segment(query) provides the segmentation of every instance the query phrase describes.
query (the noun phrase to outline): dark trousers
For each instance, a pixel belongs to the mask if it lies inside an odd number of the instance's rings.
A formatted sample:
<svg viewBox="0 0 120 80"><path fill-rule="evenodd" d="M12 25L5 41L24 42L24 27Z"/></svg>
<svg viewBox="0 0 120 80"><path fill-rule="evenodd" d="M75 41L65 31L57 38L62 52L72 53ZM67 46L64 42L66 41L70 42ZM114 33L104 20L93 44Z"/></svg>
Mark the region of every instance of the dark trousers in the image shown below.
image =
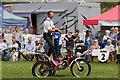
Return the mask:
<svg viewBox="0 0 120 80"><path fill-rule="evenodd" d="M19 48L18 49L18 58L20 58L20 54L19 50L21 49L21 43L18 41L15 42L18 44Z"/></svg>
<svg viewBox="0 0 120 80"><path fill-rule="evenodd" d="M55 50L57 55L56 54L57 58L58 58L62 56L61 53L60 49L61 51L61 46L55 46Z"/></svg>
<svg viewBox="0 0 120 80"><path fill-rule="evenodd" d="M44 33L44 41L45 39L49 46L48 56L52 55L50 54L53 53L53 58L56 59L57 57L57 55L55 51L55 47L52 41L52 37L50 33Z"/></svg>
<svg viewBox="0 0 120 80"><path fill-rule="evenodd" d="M73 51L74 46L73 48L73 46L69 46L67 47L66 45L66 47L67 53L71 53L69 52Z"/></svg>

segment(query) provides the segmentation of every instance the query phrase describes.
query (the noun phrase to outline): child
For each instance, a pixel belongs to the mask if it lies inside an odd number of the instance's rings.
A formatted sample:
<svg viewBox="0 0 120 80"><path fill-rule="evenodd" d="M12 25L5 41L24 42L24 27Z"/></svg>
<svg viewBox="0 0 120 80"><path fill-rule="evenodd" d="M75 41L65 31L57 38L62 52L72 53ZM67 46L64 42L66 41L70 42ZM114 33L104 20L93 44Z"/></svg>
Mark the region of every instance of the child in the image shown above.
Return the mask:
<svg viewBox="0 0 120 80"><path fill-rule="evenodd" d="M98 40L94 40L94 44L91 46L90 47L88 50L83 53L84 55L85 60L88 60L86 61L91 62L92 54L93 49L100 49L100 46L98 44ZM93 62L93 59L92 60Z"/></svg>
<svg viewBox="0 0 120 80"><path fill-rule="evenodd" d="M18 52L17 52L15 47L13 47L12 50L11 55L10 53L11 61L16 62L18 61Z"/></svg>
<svg viewBox="0 0 120 80"><path fill-rule="evenodd" d="M61 56L61 52L60 49L61 51L61 46L62 44L60 39L61 37L61 32L57 30L50 35L54 36L53 40L55 41L53 42L54 44L57 57L58 58L62 57Z"/></svg>

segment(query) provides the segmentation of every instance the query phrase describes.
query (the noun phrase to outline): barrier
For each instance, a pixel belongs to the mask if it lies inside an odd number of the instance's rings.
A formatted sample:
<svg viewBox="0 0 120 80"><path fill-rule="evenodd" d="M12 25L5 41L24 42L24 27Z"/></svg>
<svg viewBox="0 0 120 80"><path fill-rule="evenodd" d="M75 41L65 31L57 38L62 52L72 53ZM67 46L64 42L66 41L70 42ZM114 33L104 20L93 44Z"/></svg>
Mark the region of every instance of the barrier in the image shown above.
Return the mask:
<svg viewBox="0 0 120 80"><path fill-rule="evenodd" d="M108 57L109 59L109 51L106 49L93 49L92 54L92 56L98 57L98 59L100 62L104 62L107 61Z"/></svg>

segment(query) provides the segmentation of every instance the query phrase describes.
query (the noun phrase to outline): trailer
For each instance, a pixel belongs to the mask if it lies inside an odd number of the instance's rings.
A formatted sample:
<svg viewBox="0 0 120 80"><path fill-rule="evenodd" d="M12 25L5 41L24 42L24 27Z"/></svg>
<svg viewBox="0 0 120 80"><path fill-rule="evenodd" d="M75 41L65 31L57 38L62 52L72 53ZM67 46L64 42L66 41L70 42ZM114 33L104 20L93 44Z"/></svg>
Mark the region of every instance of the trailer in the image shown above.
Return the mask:
<svg viewBox="0 0 120 80"><path fill-rule="evenodd" d="M37 3L19 3L13 4L11 8L12 12L13 13L18 16L20 16L28 19L28 23L27 28L30 30L32 28L36 34L40 34L43 33L43 23L45 20L47 16L46 12L47 13L49 11L53 11L54 13L54 18L53 20L56 27L64 26L65 27L63 31L62 29L62 33L67 33L67 31L70 31L75 32L76 29L79 29L80 31L80 33L82 33L88 29L89 27L93 29L92 30L94 34L98 31L100 30L100 26L84 26L83 24L83 20L100 14L100 3L93 3L79 2L81 3L75 2L52 2L50 3L41 2Z"/></svg>

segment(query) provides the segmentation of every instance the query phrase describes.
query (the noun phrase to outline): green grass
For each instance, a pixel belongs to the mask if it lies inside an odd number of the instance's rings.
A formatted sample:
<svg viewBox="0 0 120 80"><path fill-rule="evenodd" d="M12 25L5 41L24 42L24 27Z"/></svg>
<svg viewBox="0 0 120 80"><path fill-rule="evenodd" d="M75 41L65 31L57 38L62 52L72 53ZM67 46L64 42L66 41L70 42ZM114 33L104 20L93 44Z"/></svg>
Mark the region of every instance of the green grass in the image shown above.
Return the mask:
<svg viewBox="0 0 120 80"><path fill-rule="evenodd" d="M8 61L2 61L2 77L5 78L36 78L34 77L33 77L31 71L32 67L35 62L27 61L12 62ZM112 62L113 63L105 63L93 62L95 63L91 63L91 69L92 67L91 74L87 77L85 78L118 78L118 65ZM62 78L62 77L66 78L64 77L69 78L73 78L72 74L70 72L69 66L66 70L62 70L57 72L54 76L51 76L52 78L57 77Z"/></svg>

